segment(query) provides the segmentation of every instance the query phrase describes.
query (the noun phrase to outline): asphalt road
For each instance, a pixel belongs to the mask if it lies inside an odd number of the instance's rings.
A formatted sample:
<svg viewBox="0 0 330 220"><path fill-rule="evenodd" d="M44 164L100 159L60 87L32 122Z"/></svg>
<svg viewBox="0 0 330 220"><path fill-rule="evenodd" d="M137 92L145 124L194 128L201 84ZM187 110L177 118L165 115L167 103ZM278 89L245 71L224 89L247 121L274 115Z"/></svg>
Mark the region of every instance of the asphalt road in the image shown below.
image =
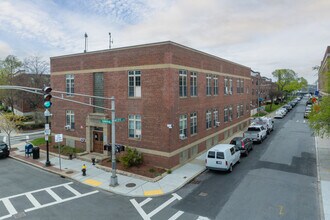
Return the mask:
<svg viewBox="0 0 330 220"><path fill-rule="evenodd" d="M314 139L306 121L303 118L305 107L303 99L284 119L279 119L275 121L275 129L262 144L256 144L253 150L247 158L242 158L241 163L235 166L233 172L229 174L226 173L207 171L197 178L193 182L177 192L180 196L185 197L172 207L185 212L207 217L211 219L248 219L254 220L275 219L311 219L315 220L320 219L319 202L318 198L316 160Z"/></svg>
<svg viewBox="0 0 330 220"><path fill-rule="evenodd" d="M303 101L283 119L275 120L275 129L262 144L256 144L253 151L248 156L241 159L241 163L236 165L232 173L206 171L191 182L173 194L154 198L129 198L102 191L95 192L96 188L91 187L65 179L53 174L34 168L11 159L0 160L0 217L14 211L4 197L12 196L9 201L17 212L11 219L124 219L155 219L159 220L172 219L188 220L223 219L244 219L248 220L281 219L311 219L316 220L320 218L317 184L317 177L314 138L307 124L303 117L305 106Z"/></svg>

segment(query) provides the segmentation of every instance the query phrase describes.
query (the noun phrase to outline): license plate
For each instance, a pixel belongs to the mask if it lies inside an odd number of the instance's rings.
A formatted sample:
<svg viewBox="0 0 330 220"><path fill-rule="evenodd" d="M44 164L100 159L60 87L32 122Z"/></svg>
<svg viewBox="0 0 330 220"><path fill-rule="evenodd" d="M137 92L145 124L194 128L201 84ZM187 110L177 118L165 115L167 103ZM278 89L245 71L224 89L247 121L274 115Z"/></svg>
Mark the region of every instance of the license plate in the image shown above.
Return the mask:
<svg viewBox="0 0 330 220"><path fill-rule="evenodd" d="M220 161L216 161L216 164L222 164L222 162Z"/></svg>

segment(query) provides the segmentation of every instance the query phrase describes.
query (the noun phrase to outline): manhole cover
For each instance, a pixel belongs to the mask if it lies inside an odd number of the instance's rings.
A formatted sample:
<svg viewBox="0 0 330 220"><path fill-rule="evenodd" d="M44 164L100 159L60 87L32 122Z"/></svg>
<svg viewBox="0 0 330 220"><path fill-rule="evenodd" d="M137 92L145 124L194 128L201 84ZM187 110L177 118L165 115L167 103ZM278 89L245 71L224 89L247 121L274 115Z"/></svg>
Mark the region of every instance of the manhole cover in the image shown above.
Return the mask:
<svg viewBox="0 0 330 220"><path fill-rule="evenodd" d="M199 196L206 197L208 194L209 193L201 192L199 195Z"/></svg>
<svg viewBox="0 0 330 220"><path fill-rule="evenodd" d="M127 186L125 187L135 187L137 185L134 183L129 183L125 185Z"/></svg>

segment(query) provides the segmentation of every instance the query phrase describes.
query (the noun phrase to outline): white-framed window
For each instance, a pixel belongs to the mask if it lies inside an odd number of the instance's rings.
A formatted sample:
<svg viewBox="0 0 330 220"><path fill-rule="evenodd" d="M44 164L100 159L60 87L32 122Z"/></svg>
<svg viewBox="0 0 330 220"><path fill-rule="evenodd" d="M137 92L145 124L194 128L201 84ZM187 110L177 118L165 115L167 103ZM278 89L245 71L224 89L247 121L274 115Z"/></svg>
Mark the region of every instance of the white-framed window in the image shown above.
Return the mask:
<svg viewBox="0 0 330 220"><path fill-rule="evenodd" d="M228 79L226 76L224 79L224 93L225 95L229 94L229 92Z"/></svg>
<svg viewBox="0 0 330 220"><path fill-rule="evenodd" d="M131 97L141 97L141 71L135 70L133 71L128 71L128 96Z"/></svg>
<svg viewBox="0 0 330 220"><path fill-rule="evenodd" d="M219 114L218 109L214 109L213 114L213 124L214 126L218 126L219 120Z"/></svg>
<svg viewBox="0 0 330 220"><path fill-rule="evenodd" d="M212 127L212 114L210 110L207 110L206 113L206 129L208 129Z"/></svg>
<svg viewBox="0 0 330 220"><path fill-rule="evenodd" d="M141 138L142 133L141 120L141 115L129 115L128 130L128 134L129 138Z"/></svg>
<svg viewBox="0 0 330 220"><path fill-rule="evenodd" d="M182 97L187 97L187 71L185 70L179 70L179 96Z"/></svg>
<svg viewBox="0 0 330 220"><path fill-rule="evenodd" d="M69 96L73 96L74 94L74 74L66 74L66 95Z"/></svg>
<svg viewBox="0 0 330 220"><path fill-rule="evenodd" d="M231 77L229 80L229 94L232 95L233 93L233 83Z"/></svg>
<svg viewBox="0 0 330 220"><path fill-rule="evenodd" d="M197 73L195 72L191 72L190 77L190 96L195 97L197 96Z"/></svg>
<svg viewBox="0 0 330 220"><path fill-rule="evenodd" d="M191 113L190 116L190 135L193 135L197 133L197 112L193 112L195 113Z"/></svg>
<svg viewBox="0 0 330 220"><path fill-rule="evenodd" d="M243 116L244 114L244 105L242 103L240 106L240 116Z"/></svg>
<svg viewBox="0 0 330 220"><path fill-rule="evenodd" d="M211 75L206 75L206 95L209 96L211 95L211 82L212 78Z"/></svg>
<svg viewBox="0 0 330 220"><path fill-rule="evenodd" d="M228 122L228 120L229 114L228 109L226 106L224 109L224 122Z"/></svg>
<svg viewBox="0 0 330 220"><path fill-rule="evenodd" d="M237 118L241 117L240 116L240 105L237 105L237 109L236 114L237 112Z"/></svg>
<svg viewBox="0 0 330 220"><path fill-rule="evenodd" d="M187 137L187 116L185 113L184 115L180 115L179 127L180 129L180 138L183 139Z"/></svg>
<svg viewBox="0 0 330 220"><path fill-rule="evenodd" d="M229 121L232 121L233 117L233 110L231 105L229 108Z"/></svg>
<svg viewBox="0 0 330 220"><path fill-rule="evenodd" d="M214 95L218 95L219 92L218 77L216 76L213 77L214 83Z"/></svg>
<svg viewBox="0 0 330 220"><path fill-rule="evenodd" d="M237 93L241 93L241 88L240 85L241 87L240 83L240 79L237 79Z"/></svg>
<svg viewBox="0 0 330 220"><path fill-rule="evenodd" d="M75 128L75 124L74 111L70 110L66 110L66 127L69 129L73 129Z"/></svg>

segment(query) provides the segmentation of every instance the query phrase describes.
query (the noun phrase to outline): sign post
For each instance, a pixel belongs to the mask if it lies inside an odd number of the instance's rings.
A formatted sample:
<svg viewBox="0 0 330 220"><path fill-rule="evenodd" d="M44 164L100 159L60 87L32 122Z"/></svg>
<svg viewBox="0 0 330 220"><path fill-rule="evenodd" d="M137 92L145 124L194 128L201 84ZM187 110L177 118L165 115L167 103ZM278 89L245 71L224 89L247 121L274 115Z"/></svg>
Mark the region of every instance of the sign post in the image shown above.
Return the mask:
<svg viewBox="0 0 330 220"><path fill-rule="evenodd" d="M56 134L55 137L55 142L58 143L62 142L63 140L63 134ZM59 161L60 171L61 169L61 159L60 155L61 151L61 146L59 143L58 147L59 151Z"/></svg>

